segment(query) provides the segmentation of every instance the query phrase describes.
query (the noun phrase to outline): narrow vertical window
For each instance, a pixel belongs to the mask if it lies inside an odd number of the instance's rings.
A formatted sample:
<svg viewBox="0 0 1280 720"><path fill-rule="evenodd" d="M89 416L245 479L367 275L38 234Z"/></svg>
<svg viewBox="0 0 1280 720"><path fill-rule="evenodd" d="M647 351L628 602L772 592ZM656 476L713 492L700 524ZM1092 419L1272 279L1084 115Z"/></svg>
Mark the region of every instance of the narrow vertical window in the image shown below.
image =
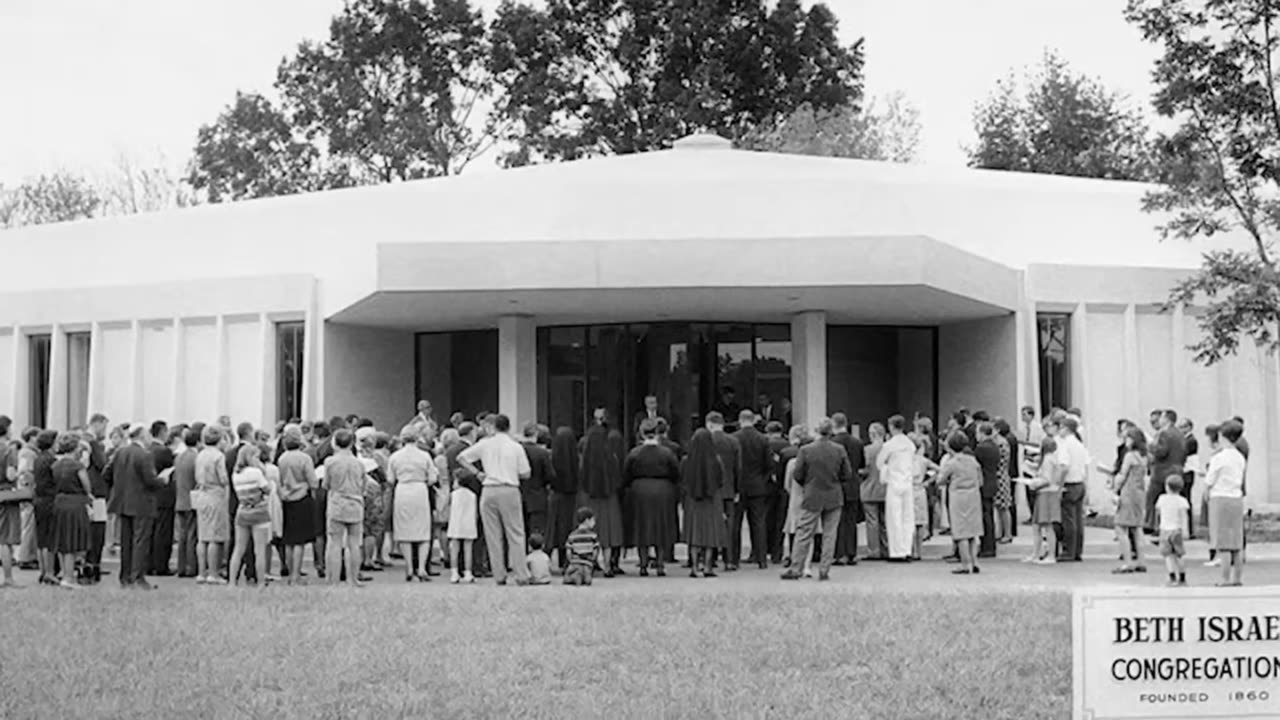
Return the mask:
<svg viewBox="0 0 1280 720"><path fill-rule="evenodd" d="M301 417L302 393L302 384L304 368L304 322L282 322L276 324L276 354L277 374L276 378L277 396L277 419L288 420Z"/></svg>

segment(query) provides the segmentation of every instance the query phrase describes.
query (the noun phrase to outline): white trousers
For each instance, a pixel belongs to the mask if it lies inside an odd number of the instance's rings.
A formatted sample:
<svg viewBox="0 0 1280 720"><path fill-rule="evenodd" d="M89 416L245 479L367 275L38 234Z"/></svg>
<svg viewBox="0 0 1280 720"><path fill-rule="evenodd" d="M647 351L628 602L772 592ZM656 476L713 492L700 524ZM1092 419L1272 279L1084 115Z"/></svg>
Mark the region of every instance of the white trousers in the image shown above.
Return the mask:
<svg viewBox="0 0 1280 720"><path fill-rule="evenodd" d="M886 489L885 508L885 521L888 546L888 557L893 558L906 558L912 555L915 527L913 488L908 483L900 487L890 486Z"/></svg>

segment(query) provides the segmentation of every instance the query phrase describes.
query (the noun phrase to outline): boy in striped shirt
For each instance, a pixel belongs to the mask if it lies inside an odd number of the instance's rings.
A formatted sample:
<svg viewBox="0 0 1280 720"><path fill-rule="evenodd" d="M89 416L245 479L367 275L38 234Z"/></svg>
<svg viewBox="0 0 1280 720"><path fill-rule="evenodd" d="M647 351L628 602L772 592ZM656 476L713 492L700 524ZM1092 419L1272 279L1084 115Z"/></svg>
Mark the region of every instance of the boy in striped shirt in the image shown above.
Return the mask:
<svg viewBox="0 0 1280 720"><path fill-rule="evenodd" d="M564 573L563 583L567 585L591 585L593 569L598 548L598 539L595 529L596 522L592 509L588 507L580 507L576 513L577 528L569 536L565 544L570 557L569 564Z"/></svg>

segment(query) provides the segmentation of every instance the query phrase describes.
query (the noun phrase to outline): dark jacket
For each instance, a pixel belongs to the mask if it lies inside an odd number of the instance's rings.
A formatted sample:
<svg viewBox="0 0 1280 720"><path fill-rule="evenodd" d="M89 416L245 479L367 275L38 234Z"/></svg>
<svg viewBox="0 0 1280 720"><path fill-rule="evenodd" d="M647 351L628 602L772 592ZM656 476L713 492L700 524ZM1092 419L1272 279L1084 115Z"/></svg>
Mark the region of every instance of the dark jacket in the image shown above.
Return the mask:
<svg viewBox="0 0 1280 720"><path fill-rule="evenodd" d="M111 487L111 494L108 503L108 511L119 515L143 518L151 518L156 516L156 491L164 484L157 477L153 458L150 451L134 443L129 443L116 451L110 464L104 472L104 479Z"/></svg>
<svg viewBox="0 0 1280 720"><path fill-rule="evenodd" d="M107 499L110 493L110 488L103 478L107 463L107 459L105 449L101 441L94 439L89 441L90 449L87 470L94 498Z"/></svg>
<svg viewBox="0 0 1280 720"><path fill-rule="evenodd" d="M164 444L154 441L150 448L157 475L174 466L175 458L171 450ZM170 482L159 489L156 493L156 501L158 509L173 509L176 505L176 488L174 483Z"/></svg>
<svg viewBox="0 0 1280 720"><path fill-rule="evenodd" d="M770 492L776 492L784 487L786 460L781 456L787 448L791 447L789 441L785 438L770 438L766 435L766 440L771 456L772 471L769 480L771 487Z"/></svg>
<svg viewBox="0 0 1280 720"><path fill-rule="evenodd" d="M1151 475L1152 481L1158 483L1161 488L1168 476L1173 475L1181 476L1183 472L1187 455L1185 443L1185 437L1182 432L1171 426L1163 429L1158 433L1156 440L1150 451L1152 460Z"/></svg>
<svg viewBox="0 0 1280 720"><path fill-rule="evenodd" d="M816 512L839 509L844 505L843 486L848 482L852 472L849 459L843 447L828 439L821 438L799 449L795 466L794 481L803 488L804 496L802 507L806 510Z"/></svg>
<svg viewBox="0 0 1280 720"><path fill-rule="evenodd" d="M980 491L981 498L985 500L994 499L999 485L999 473L1000 453L997 445L991 438L978 443L974 453L982 472L982 483Z"/></svg>
<svg viewBox="0 0 1280 720"><path fill-rule="evenodd" d="M833 435L832 440L845 449L850 461L851 471L851 476L843 488L846 503L858 503L860 499L861 476L859 472L866 466L865 445L860 439L847 432L843 432Z"/></svg>
<svg viewBox="0 0 1280 720"><path fill-rule="evenodd" d="M726 432L720 431L711 433L719 457L724 467L725 474L721 488L721 497L731 499L741 491L742 462L742 449L737 439Z"/></svg>
<svg viewBox="0 0 1280 720"><path fill-rule="evenodd" d="M530 465L530 474L528 478L521 481L521 489L524 513L545 513L548 508L548 492L555 480L555 471L550 450L536 443L524 443L524 449Z"/></svg>
<svg viewBox="0 0 1280 720"><path fill-rule="evenodd" d="M788 442L785 447L778 449L778 458L775 467L775 480L780 490L785 493L786 489L785 478L786 467L789 461L798 456L799 447Z"/></svg>
<svg viewBox="0 0 1280 720"><path fill-rule="evenodd" d="M481 491L481 483L477 475L470 472L458 462L458 457L464 450L473 444L469 441L461 438L459 441L446 448L444 453L451 481L473 492L478 496ZM479 470L483 470L482 464L477 461L472 463Z"/></svg>
<svg viewBox="0 0 1280 720"><path fill-rule="evenodd" d="M769 446L768 438L757 430L753 425L739 430L734 436L738 442L741 454L741 480L740 491L743 497L759 497L767 495L770 490L770 478L773 468L773 454Z"/></svg>

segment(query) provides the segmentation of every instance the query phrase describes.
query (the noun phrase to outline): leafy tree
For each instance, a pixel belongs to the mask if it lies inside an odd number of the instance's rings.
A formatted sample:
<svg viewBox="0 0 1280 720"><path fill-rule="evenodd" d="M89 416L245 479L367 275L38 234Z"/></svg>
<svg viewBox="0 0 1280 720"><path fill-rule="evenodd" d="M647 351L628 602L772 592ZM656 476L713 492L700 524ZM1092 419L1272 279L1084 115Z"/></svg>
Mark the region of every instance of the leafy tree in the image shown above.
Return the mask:
<svg viewBox="0 0 1280 720"><path fill-rule="evenodd" d="M861 74L863 59L860 41L846 48L837 40L837 18L824 4L804 10L797 0L782 0L770 11L762 0L734 0L718 3L692 3L672 1L622 2L618 0L547 0L545 8L504 0L491 27L491 67L499 93L494 112L507 129L502 138L513 146L501 158L507 166L596 155L640 152L665 147L678 137L704 130L736 139L757 125L773 122L807 104L818 112L847 106L856 110L862 91Z"/></svg>
<svg viewBox="0 0 1280 720"><path fill-rule="evenodd" d="M91 218L98 213L102 205L102 200L96 189L83 177L62 170L29 179L7 193L7 197L0 197L0 226L11 227L52 223Z"/></svg>
<svg viewBox="0 0 1280 720"><path fill-rule="evenodd" d="M1209 365L1235 353L1244 337L1274 352L1280 345L1280 273L1277 268L1275 240L1280 224L1280 115L1276 84L1277 16L1280 6L1272 0L1203 0L1193 5L1175 0L1152 2L1130 0L1125 17L1139 28L1147 40L1160 45L1164 53L1156 60L1153 77L1158 89L1154 101L1158 113L1181 123L1176 131L1158 139L1164 186L1146 197L1144 207L1170 218L1160 227L1163 237L1187 240L1212 237L1231 230L1242 231L1252 241L1249 249L1210 250L1204 254L1201 269L1172 289L1168 305L1204 301L1208 311L1199 321L1204 336L1192 347L1198 361Z"/></svg>
<svg viewBox="0 0 1280 720"><path fill-rule="evenodd" d="M900 92L886 97L882 110L873 99L862 111L848 105L824 110L816 110L807 103L790 114L771 123L751 130L738 142L739 146L748 149L799 154L907 162L913 160L919 143L920 126L919 112Z"/></svg>
<svg viewBox="0 0 1280 720"><path fill-rule="evenodd" d="M201 127L189 176L191 184L217 202L458 173L493 144L497 131L484 120L484 105L493 86L488 72L486 30L481 15L465 0L351 0L331 22L328 40L304 43L278 67L275 89L280 99L279 105L258 94L237 93L236 99L214 123Z"/></svg>
<svg viewBox="0 0 1280 720"><path fill-rule="evenodd" d="M979 142L968 151L970 167L1123 180L1143 180L1151 178L1152 168L1147 126L1139 113L1126 107L1123 98L1095 81L1072 71L1064 60L1047 52L1040 67L1020 82L1012 75L999 83L990 98L975 105L974 123Z"/></svg>
<svg viewBox="0 0 1280 720"><path fill-rule="evenodd" d="M212 203L295 193L325 188L326 184L318 149L300 137L283 113L262 95L237 93L234 103L226 108L214 123L200 127L187 179L191 186L202 193Z"/></svg>

